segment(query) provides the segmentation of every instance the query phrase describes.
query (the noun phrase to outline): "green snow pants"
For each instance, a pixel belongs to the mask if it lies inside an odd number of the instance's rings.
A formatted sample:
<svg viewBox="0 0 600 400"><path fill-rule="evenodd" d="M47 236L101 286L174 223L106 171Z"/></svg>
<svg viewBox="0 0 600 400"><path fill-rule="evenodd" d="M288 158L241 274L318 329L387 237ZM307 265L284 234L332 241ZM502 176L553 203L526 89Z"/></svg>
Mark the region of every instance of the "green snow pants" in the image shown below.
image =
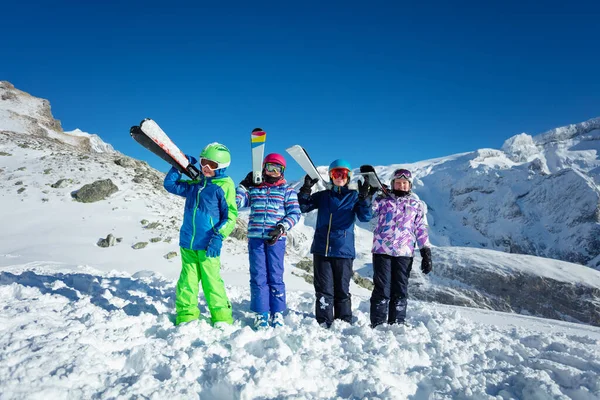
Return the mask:
<svg viewBox="0 0 600 400"><path fill-rule="evenodd" d="M176 308L177 314L176 325L198 319L200 314L198 306L199 283L201 283L213 324L219 322L233 323L231 305L226 294L223 280L220 275L220 257L206 257L206 251L202 250L197 251L181 248L182 268L176 289Z"/></svg>

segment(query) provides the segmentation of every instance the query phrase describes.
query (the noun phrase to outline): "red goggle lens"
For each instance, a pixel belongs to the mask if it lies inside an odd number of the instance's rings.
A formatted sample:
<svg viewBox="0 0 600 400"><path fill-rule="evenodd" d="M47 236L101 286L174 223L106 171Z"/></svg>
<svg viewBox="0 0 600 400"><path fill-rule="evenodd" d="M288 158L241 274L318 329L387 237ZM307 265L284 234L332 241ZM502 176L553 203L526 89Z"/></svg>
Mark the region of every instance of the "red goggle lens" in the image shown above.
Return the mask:
<svg viewBox="0 0 600 400"><path fill-rule="evenodd" d="M341 179L348 178L348 175L349 171L345 169L334 169L330 172L330 176L334 179Z"/></svg>

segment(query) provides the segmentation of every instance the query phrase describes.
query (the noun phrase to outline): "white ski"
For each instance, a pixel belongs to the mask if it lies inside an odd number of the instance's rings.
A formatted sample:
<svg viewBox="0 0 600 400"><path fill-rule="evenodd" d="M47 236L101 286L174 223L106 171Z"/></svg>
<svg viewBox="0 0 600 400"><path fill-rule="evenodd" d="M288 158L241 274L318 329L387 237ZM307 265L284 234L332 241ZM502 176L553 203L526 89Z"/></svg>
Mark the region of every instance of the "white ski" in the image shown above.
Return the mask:
<svg viewBox="0 0 600 400"><path fill-rule="evenodd" d="M303 147L299 145L295 145L285 150L292 156L292 157L312 179L318 179L325 182L317 170L309 155Z"/></svg>
<svg viewBox="0 0 600 400"><path fill-rule="evenodd" d="M199 174L198 170L195 166L191 165L185 155L171 140L154 120L147 118L141 122L139 126L133 126L130 130L131 136L140 144L169 163L181 172L193 179L197 178Z"/></svg>
<svg viewBox="0 0 600 400"><path fill-rule="evenodd" d="M253 180L254 184L258 185L262 183L262 166L264 155L265 144L266 138L266 132L260 128L255 128L251 134L252 167L253 175Z"/></svg>
<svg viewBox="0 0 600 400"><path fill-rule="evenodd" d="M151 119L145 119L140 125L141 130L172 157L176 161L183 166L186 167L190 163L184 154L171 140L155 121Z"/></svg>

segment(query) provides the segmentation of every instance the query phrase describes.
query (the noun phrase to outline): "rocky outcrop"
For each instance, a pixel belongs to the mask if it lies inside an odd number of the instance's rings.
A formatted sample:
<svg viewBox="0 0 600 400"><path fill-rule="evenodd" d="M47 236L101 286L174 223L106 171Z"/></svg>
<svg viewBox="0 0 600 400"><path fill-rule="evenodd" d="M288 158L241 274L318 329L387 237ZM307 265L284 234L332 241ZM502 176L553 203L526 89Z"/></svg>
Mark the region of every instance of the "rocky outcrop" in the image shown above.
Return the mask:
<svg viewBox="0 0 600 400"><path fill-rule="evenodd" d="M104 180L100 180L93 183L85 185L73 194L74 200L84 203L90 203L100 201L105 199L109 196L117 192L118 188L109 178Z"/></svg>
<svg viewBox="0 0 600 400"><path fill-rule="evenodd" d="M600 327L600 289L597 285L581 282L560 280L551 276L540 275L533 271L529 272L527 268L511 270L510 266L519 265L527 265L529 257L520 255L506 255L501 264L493 264L499 262L498 257L486 250L469 249L465 251L459 248L433 248L435 264L434 270L430 278L424 279L417 266L417 259L409 281L410 298L440 303L524 314L560 320L586 323ZM547 260L551 263L561 266L561 262ZM565 269L577 267L572 265L564 265Z"/></svg>

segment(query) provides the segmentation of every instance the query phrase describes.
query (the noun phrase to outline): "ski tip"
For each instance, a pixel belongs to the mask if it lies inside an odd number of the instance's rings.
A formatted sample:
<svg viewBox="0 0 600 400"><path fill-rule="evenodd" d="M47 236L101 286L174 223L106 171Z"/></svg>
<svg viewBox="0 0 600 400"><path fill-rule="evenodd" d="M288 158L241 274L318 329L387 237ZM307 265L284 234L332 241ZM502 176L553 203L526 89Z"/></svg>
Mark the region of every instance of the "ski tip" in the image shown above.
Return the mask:
<svg viewBox="0 0 600 400"><path fill-rule="evenodd" d="M148 121L152 121L152 119L150 118L145 118L140 122L140 126L143 125L144 122Z"/></svg>
<svg viewBox="0 0 600 400"><path fill-rule="evenodd" d="M130 134L133 135L139 132L140 128L140 127L136 125L137 126L132 126L130 129Z"/></svg>
<svg viewBox="0 0 600 400"><path fill-rule="evenodd" d="M265 131L261 128L254 128L252 131L252 133L257 132L263 132Z"/></svg>

